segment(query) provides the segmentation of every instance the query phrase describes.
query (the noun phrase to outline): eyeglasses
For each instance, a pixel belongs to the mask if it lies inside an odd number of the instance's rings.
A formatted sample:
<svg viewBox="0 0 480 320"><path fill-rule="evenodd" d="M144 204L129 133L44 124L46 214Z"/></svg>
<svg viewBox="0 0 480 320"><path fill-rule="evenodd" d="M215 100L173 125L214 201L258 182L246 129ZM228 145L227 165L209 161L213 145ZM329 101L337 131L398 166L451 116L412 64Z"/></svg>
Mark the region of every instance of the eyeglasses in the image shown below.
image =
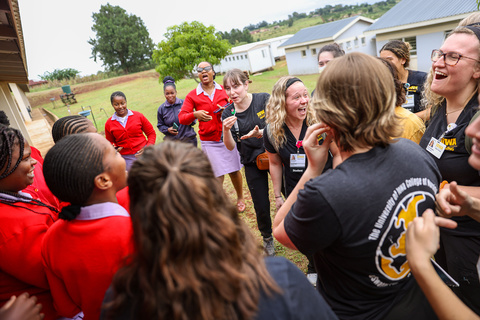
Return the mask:
<svg viewBox="0 0 480 320"><path fill-rule="evenodd" d="M467 57L455 52L450 52L444 53L440 50L437 49L432 51L431 60L433 62L437 62L442 56L445 64L450 66L454 66L458 63L461 58L473 60L477 62L480 62L479 60L473 58Z"/></svg>
<svg viewBox="0 0 480 320"><path fill-rule="evenodd" d="M211 66L207 66L205 67L199 67L197 68L197 72L199 73L205 70L207 72L213 69L212 68Z"/></svg>

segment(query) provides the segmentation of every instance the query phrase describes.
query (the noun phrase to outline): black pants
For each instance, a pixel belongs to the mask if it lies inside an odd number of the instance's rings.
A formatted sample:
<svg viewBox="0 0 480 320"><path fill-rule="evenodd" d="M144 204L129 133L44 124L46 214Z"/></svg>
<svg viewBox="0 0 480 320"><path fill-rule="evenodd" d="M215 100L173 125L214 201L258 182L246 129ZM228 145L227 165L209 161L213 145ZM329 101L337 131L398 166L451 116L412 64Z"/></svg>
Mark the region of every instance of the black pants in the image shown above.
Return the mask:
<svg viewBox="0 0 480 320"><path fill-rule="evenodd" d="M258 228L262 236L265 238L272 236L272 223L270 213L269 188L268 185L268 170L259 170L255 164L244 165L247 184L251 195L255 210Z"/></svg>

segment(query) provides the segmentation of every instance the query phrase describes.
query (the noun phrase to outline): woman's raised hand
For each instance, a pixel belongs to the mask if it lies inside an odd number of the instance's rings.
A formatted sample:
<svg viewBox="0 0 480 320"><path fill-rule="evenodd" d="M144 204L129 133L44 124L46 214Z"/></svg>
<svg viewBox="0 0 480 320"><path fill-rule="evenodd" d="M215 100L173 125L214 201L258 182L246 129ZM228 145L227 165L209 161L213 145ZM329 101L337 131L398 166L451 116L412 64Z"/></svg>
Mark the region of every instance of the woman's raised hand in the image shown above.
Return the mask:
<svg viewBox="0 0 480 320"><path fill-rule="evenodd" d="M230 130L233 126L235 123L237 119L237 117L233 116L231 116L223 120L223 125L226 130Z"/></svg>
<svg viewBox="0 0 480 320"><path fill-rule="evenodd" d="M304 149L308 159L308 170L317 175L321 174L323 170L328 158L328 154L332 140L332 133L330 127L324 124L319 123L308 127L302 145ZM322 145L318 145L319 137L324 133L328 134L327 135Z"/></svg>
<svg viewBox="0 0 480 320"><path fill-rule="evenodd" d="M262 138L263 136L263 130L264 129L260 130L257 124L254 129L253 129L248 133L240 138L241 139L256 138Z"/></svg>

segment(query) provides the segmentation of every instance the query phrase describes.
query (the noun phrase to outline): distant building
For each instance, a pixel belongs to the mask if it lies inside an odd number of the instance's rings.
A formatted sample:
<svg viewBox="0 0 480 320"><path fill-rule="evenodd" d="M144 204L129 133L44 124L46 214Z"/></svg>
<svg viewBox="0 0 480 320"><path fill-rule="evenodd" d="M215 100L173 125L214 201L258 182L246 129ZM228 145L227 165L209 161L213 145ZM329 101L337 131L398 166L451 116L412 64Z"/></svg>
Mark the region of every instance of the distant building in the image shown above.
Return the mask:
<svg viewBox="0 0 480 320"><path fill-rule="evenodd" d="M279 46L279 49L284 49L289 73L291 75L313 74L318 72L318 62L317 58L318 50L325 45L335 42L341 46L346 53L353 52L362 52L368 54L375 55L375 50L374 35L365 36L362 32L373 24L374 20L360 16L354 16L345 19L319 25L302 29L289 39Z"/></svg>
<svg viewBox="0 0 480 320"><path fill-rule="evenodd" d="M471 13L478 10L476 0L403 0L388 11L367 29L364 34L367 36L376 36L376 55L384 44L391 40L398 39L411 43L411 59L410 68L428 72L432 64L430 58L432 50L437 49L441 46L447 34L457 26L460 21Z"/></svg>
<svg viewBox="0 0 480 320"><path fill-rule="evenodd" d="M285 50L277 48L279 45L291 37L292 35L283 36L247 44L235 47L232 48L232 53L221 60L220 64L215 66L215 70L218 72L224 72L236 68L253 73L267 70L275 66L275 61L285 56Z"/></svg>

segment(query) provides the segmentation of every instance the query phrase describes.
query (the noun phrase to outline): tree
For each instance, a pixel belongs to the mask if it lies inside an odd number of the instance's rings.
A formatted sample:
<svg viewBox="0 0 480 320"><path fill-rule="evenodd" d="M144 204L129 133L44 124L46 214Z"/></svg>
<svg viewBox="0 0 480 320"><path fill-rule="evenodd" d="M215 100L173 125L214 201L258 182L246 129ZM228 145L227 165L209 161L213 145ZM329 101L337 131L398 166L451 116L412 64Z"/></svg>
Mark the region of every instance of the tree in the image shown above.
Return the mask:
<svg viewBox="0 0 480 320"><path fill-rule="evenodd" d="M46 71L43 75L38 75L41 79L46 81L61 80L74 78L81 72L77 70L71 68L68 68L64 69L55 69L54 71L50 72Z"/></svg>
<svg viewBox="0 0 480 320"><path fill-rule="evenodd" d="M222 40L220 36L215 30L213 26L206 27L201 23L197 21L190 22L192 23L185 22L180 25L176 25L169 27L164 35L166 40L161 41L153 53L153 59L156 65L156 70L160 75L160 79L168 75L178 80L187 76L196 80L193 76L193 70L196 65L203 61L208 61L214 65L219 63L230 51L231 46L228 40Z"/></svg>
<svg viewBox="0 0 480 320"><path fill-rule="evenodd" d="M96 34L95 40L90 38L88 42L92 47L92 58L97 62L97 57L102 60L108 71L124 71L125 73L140 70L146 66L151 62L151 56L154 45L152 40L150 39L148 31L143 22L140 18L132 14L129 15L124 9L118 6L113 6L107 3L106 5L102 5L99 12L92 15L95 24L91 28Z"/></svg>

